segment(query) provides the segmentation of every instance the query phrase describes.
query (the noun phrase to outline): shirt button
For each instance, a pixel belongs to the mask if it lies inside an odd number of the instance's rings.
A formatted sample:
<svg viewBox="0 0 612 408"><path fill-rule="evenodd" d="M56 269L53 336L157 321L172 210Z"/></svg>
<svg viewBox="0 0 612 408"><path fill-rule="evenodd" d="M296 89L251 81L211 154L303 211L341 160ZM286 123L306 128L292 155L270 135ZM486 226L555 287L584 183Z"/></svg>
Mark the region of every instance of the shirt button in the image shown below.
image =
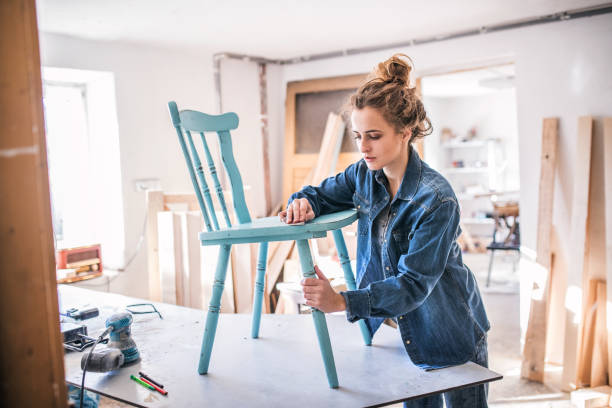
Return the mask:
<svg viewBox="0 0 612 408"><path fill-rule="evenodd" d="M360 209L361 206L359 205L358 204L357 209Z"/></svg>
<svg viewBox="0 0 612 408"><path fill-rule="evenodd" d="M396 214L396 212L392 212L394 213L391 215L395 216Z"/></svg>
<svg viewBox="0 0 612 408"><path fill-rule="evenodd" d="M399 316L400 321L402 318L403 320L403 316Z"/></svg>
<svg viewBox="0 0 612 408"><path fill-rule="evenodd" d="M387 265L386 270L389 271L390 269L389 265L388 267Z"/></svg>
<svg viewBox="0 0 612 408"><path fill-rule="evenodd" d="M408 345L412 342L410 340L406 340L406 344Z"/></svg>

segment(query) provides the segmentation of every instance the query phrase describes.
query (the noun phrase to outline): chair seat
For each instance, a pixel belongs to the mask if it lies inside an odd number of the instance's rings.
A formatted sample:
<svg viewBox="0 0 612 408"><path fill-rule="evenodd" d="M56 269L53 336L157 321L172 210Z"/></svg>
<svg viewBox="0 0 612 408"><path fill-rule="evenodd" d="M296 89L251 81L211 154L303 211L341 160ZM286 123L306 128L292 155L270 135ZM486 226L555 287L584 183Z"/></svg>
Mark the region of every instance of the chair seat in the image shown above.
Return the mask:
<svg viewBox="0 0 612 408"><path fill-rule="evenodd" d="M319 238L326 236L327 231L336 230L351 224L358 218L358 214L355 208L318 217L302 225L289 225L284 223L276 216L257 219L249 223L239 224L218 231L202 232L198 235L202 245L234 244L292 240Z"/></svg>

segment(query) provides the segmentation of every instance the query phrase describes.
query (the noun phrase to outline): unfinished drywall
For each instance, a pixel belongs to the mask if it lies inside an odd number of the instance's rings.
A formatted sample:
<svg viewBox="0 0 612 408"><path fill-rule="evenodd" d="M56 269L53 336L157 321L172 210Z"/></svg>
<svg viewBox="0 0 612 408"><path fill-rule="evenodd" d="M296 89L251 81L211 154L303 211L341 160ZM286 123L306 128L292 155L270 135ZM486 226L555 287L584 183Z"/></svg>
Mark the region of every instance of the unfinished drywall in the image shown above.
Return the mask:
<svg viewBox="0 0 612 408"><path fill-rule="evenodd" d="M42 33L41 38L41 57L43 66L84 69L113 72L115 80L120 147L120 155L123 203L123 216L125 220L125 260L132 255L141 234L145 213L145 192L135 192L134 179L159 179L163 190L170 192L184 192L193 191L167 110L167 101L174 100L182 107L188 107L210 112L215 112L212 67L212 54L202 51L199 56L180 51L118 42L100 42ZM127 271L118 275L110 284L110 291L146 298L148 294L145 250L141 250ZM106 289L106 284L100 288Z"/></svg>

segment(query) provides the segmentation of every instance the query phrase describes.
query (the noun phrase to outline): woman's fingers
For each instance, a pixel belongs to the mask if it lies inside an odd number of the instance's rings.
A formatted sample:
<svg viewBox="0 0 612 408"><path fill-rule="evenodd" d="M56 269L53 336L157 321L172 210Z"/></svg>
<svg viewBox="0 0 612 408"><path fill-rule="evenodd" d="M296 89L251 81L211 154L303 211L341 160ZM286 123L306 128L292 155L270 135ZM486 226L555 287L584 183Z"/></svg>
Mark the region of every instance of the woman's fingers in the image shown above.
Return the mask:
<svg viewBox="0 0 612 408"><path fill-rule="evenodd" d="M305 222L310 220L314 218L314 212L308 200L303 198L293 200L288 206L286 210L278 214L284 221L289 224L294 223Z"/></svg>

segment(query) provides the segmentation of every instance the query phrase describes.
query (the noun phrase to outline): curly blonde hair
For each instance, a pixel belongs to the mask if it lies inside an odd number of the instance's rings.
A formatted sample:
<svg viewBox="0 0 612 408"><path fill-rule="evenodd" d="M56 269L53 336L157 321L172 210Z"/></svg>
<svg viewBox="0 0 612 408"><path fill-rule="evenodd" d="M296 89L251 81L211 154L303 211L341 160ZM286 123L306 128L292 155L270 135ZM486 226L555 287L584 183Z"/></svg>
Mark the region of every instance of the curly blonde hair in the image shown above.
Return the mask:
<svg viewBox="0 0 612 408"><path fill-rule="evenodd" d="M351 109L362 109L366 107L374 108L380 111L385 119L394 127L397 132L401 132L407 129L411 129L409 144L432 133L433 128L431 122L427 116L423 103L417 95L415 87L410 87L410 75L413 68L412 60L405 54L397 53L379 64L370 74L367 81L350 98L349 104Z"/></svg>

